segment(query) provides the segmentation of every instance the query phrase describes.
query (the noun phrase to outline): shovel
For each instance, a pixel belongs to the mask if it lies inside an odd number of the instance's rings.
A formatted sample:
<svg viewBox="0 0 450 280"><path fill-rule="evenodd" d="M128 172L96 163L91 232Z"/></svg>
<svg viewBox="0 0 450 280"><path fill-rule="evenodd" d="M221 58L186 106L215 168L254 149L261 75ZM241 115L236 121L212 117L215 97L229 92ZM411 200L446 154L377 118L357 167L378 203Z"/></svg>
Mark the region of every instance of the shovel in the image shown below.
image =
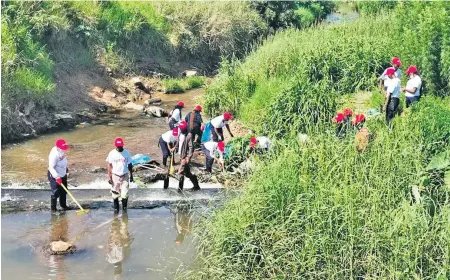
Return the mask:
<svg viewBox="0 0 450 280"><path fill-rule="evenodd" d="M175 167L173 166L174 158L174 153L172 153L171 162L170 164L169 175L173 175L173 174L175 171Z"/></svg>
<svg viewBox="0 0 450 280"><path fill-rule="evenodd" d="M83 209L81 205L78 202L73 196L70 192L64 185L65 184L61 184L61 185L63 188L71 198L78 206L81 209L76 212L77 215L82 215L87 213L90 211L87 209Z"/></svg>

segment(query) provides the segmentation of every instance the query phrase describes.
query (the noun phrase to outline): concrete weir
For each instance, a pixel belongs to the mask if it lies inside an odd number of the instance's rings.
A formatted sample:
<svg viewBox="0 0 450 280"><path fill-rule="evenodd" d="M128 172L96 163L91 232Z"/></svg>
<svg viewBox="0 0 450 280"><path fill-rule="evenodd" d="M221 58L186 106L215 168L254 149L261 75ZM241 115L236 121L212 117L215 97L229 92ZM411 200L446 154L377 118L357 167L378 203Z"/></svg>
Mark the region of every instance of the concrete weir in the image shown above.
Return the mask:
<svg viewBox="0 0 450 280"><path fill-rule="evenodd" d="M138 188L130 189L128 207L130 209L151 209L157 207L173 204L188 202L208 203L209 202L219 200L223 193L219 188L206 188L199 191L191 192L188 188L180 193L174 188L170 188L166 190L159 188L151 188ZM22 211L37 211L50 209L50 190L44 189L17 189L3 188L1 196L2 213ZM112 208L112 199L109 189L70 189L70 191L83 208L89 209L108 208ZM68 205L71 209L76 210L78 206L67 196L67 201Z"/></svg>

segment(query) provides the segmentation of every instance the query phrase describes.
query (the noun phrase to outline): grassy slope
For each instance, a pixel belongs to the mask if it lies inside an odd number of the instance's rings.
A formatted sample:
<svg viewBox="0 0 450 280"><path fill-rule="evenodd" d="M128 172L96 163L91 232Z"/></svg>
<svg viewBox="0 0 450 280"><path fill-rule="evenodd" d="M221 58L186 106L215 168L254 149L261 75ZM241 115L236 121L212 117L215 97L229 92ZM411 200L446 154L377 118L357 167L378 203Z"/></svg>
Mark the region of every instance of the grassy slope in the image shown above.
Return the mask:
<svg viewBox="0 0 450 280"><path fill-rule="evenodd" d="M429 4L408 4L417 18L403 23L412 16L400 6L394 15L364 18L357 22L299 32L290 31L276 35L243 62L225 63L216 84L211 86L206 97L207 109L211 112L232 109L249 124L261 131L278 136L278 149L270 159L260 164L244 189L244 195L230 201L210 219L204 222L199 247L198 269L183 274L190 279L422 279L448 279L450 269L450 215L448 182L444 183L442 173L424 171L432 155L449 148L450 100L427 96L403 118L395 118L393 131L387 130L382 116L369 120L366 125L375 137L365 153L355 152L353 131L342 141L336 139L329 119L338 105L339 95L372 88L380 71L387 66L391 56L400 55L405 65L417 64L426 83L428 94L448 95L449 72L445 71L449 65L449 4L441 2ZM311 141L306 144L298 143L295 138L282 136L295 135L298 130L310 131ZM423 204L413 204L410 192L413 185L420 187ZM319 126L314 125L314 119L310 115L319 110ZM393 29L386 29L386 22L392 22ZM432 178L431 184L425 183L424 177Z"/></svg>

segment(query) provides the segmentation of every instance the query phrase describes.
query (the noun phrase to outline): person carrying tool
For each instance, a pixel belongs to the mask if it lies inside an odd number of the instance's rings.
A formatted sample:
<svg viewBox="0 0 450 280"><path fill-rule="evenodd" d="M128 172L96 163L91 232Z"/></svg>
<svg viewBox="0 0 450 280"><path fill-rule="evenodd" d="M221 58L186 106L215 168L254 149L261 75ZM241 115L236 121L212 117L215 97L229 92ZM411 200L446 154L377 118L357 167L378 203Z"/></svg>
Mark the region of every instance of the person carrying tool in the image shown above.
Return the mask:
<svg viewBox="0 0 450 280"><path fill-rule="evenodd" d="M51 211L56 211L57 200L59 197L59 202L62 209L67 210L68 208L66 202L66 192L61 184L67 185L67 179L69 174L66 152L69 148L64 139L58 139L49 154L49 165L47 175L50 183L51 193Z"/></svg>
<svg viewBox="0 0 450 280"><path fill-rule="evenodd" d="M406 87L400 90L405 92L406 102L406 108L409 108L413 103L418 102L421 96L421 90L422 82L421 78L418 74L418 70L416 66L412 65L407 68L406 75L407 75L409 79L406 85Z"/></svg>
<svg viewBox="0 0 450 280"><path fill-rule="evenodd" d="M106 159L108 163L108 178L109 182L112 186L111 191L113 199L115 211L118 212L119 210L119 197L123 198L122 199L122 207L124 211L127 209L129 182L134 182L132 171L132 159L130 154L128 150L124 149L124 143L122 138L115 138L114 144L116 148L111 151Z"/></svg>
<svg viewBox="0 0 450 280"><path fill-rule="evenodd" d="M257 137L252 137L250 140L250 147L251 151L259 150L262 151L269 151L272 146L272 144L270 140L267 137L263 136L259 136Z"/></svg>
<svg viewBox="0 0 450 280"><path fill-rule="evenodd" d="M163 166L166 167L167 165L167 160L169 156L170 153L171 155L174 151L178 140L179 130L178 128L174 128L173 130L170 130L160 136L158 145L160 146L163 156Z"/></svg>
<svg viewBox="0 0 450 280"><path fill-rule="evenodd" d="M402 64L399 58L397 57L393 57L391 61L392 67L385 69L381 76L379 78L380 82L379 83L379 92L381 93L385 93L387 89L389 80L388 78L388 74L387 73L388 69L394 69L394 76L401 80L401 76L402 76L400 68L399 68Z"/></svg>
<svg viewBox="0 0 450 280"><path fill-rule="evenodd" d="M212 167L215 160L221 167L223 169L224 165L224 161L223 156L225 149L225 145L223 141L217 142L212 141L208 141L208 142L203 143L201 147L203 152L205 153L206 161L205 166L206 164L206 171L210 173L212 173ZM219 156L220 157L215 157L215 152L218 152Z"/></svg>
<svg viewBox="0 0 450 280"><path fill-rule="evenodd" d="M178 142L181 143L181 163L178 171L178 175L180 175L179 184L179 191L183 190L184 182L184 178L185 176L189 178L193 184L192 190L200 190L198 182L197 176L191 173L190 166L190 161L192 157L194 152L193 139L192 132L188 132L187 127L187 123L184 121L182 121L179 126L181 134L185 135L183 142Z"/></svg>
<svg viewBox="0 0 450 280"><path fill-rule="evenodd" d="M202 108L199 104L194 108L193 112L191 112L185 116L185 120L188 125L188 131L192 131L193 136L193 140L198 144L202 143L201 142L202 132L201 127L203 122L201 114ZM197 135L197 139L195 139L196 134Z"/></svg>
<svg viewBox="0 0 450 280"><path fill-rule="evenodd" d="M231 137L234 137L230 130L229 126L228 121L232 119L232 115L230 113L226 112L224 114L216 117L211 120L211 126L213 127L212 131L213 141L216 142L222 141L224 140L223 131L223 127L226 127Z"/></svg>
<svg viewBox="0 0 450 280"><path fill-rule="evenodd" d="M183 107L184 109L184 102L180 101L179 101L175 107L170 113L168 116L170 130L171 130L179 125L179 124L182 119L182 113L181 111Z"/></svg>
<svg viewBox="0 0 450 280"><path fill-rule="evenodd" d="M400 92L401 86L401 82L399 78L395 76L395 71L393 68L389 68L388 70L387 68L386 74L388 77L387 87L385 96L386 98L385 106L386 110L386 121L389 126L391 122L394 117L398 107L399 103Z"/></svg>

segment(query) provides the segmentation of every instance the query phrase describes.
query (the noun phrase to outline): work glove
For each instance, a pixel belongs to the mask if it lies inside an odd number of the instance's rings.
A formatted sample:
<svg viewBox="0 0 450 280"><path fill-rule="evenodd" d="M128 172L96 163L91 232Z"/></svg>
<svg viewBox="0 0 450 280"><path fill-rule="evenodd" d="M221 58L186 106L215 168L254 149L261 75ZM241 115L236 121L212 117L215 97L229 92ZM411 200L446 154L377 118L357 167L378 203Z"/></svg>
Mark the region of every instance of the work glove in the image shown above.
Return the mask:
<svg viewBox="0 0 450 280"><path fill-rule="evenodd" d="M55 180L58 185L61 185L62 183L62 179L59 177L58 176Z"/></svg>
<svg viewBox="0 0 450 280"><path fill-rule="evenodd" d="M108 181L109 184L112 185L113 185L113 182L111 177Z"/></svg>
<svg viewBox="0 0 450 280"><path fill-rule="evenodd" d="M130 182L134 182L134 179L132 174L130 177Z"/></svg>
<svg viewBox="0 0 450 280"><path fill-rule="evenodd" d="M234 135L231 133L230 134L230 135L233 139Z"/></svg>

